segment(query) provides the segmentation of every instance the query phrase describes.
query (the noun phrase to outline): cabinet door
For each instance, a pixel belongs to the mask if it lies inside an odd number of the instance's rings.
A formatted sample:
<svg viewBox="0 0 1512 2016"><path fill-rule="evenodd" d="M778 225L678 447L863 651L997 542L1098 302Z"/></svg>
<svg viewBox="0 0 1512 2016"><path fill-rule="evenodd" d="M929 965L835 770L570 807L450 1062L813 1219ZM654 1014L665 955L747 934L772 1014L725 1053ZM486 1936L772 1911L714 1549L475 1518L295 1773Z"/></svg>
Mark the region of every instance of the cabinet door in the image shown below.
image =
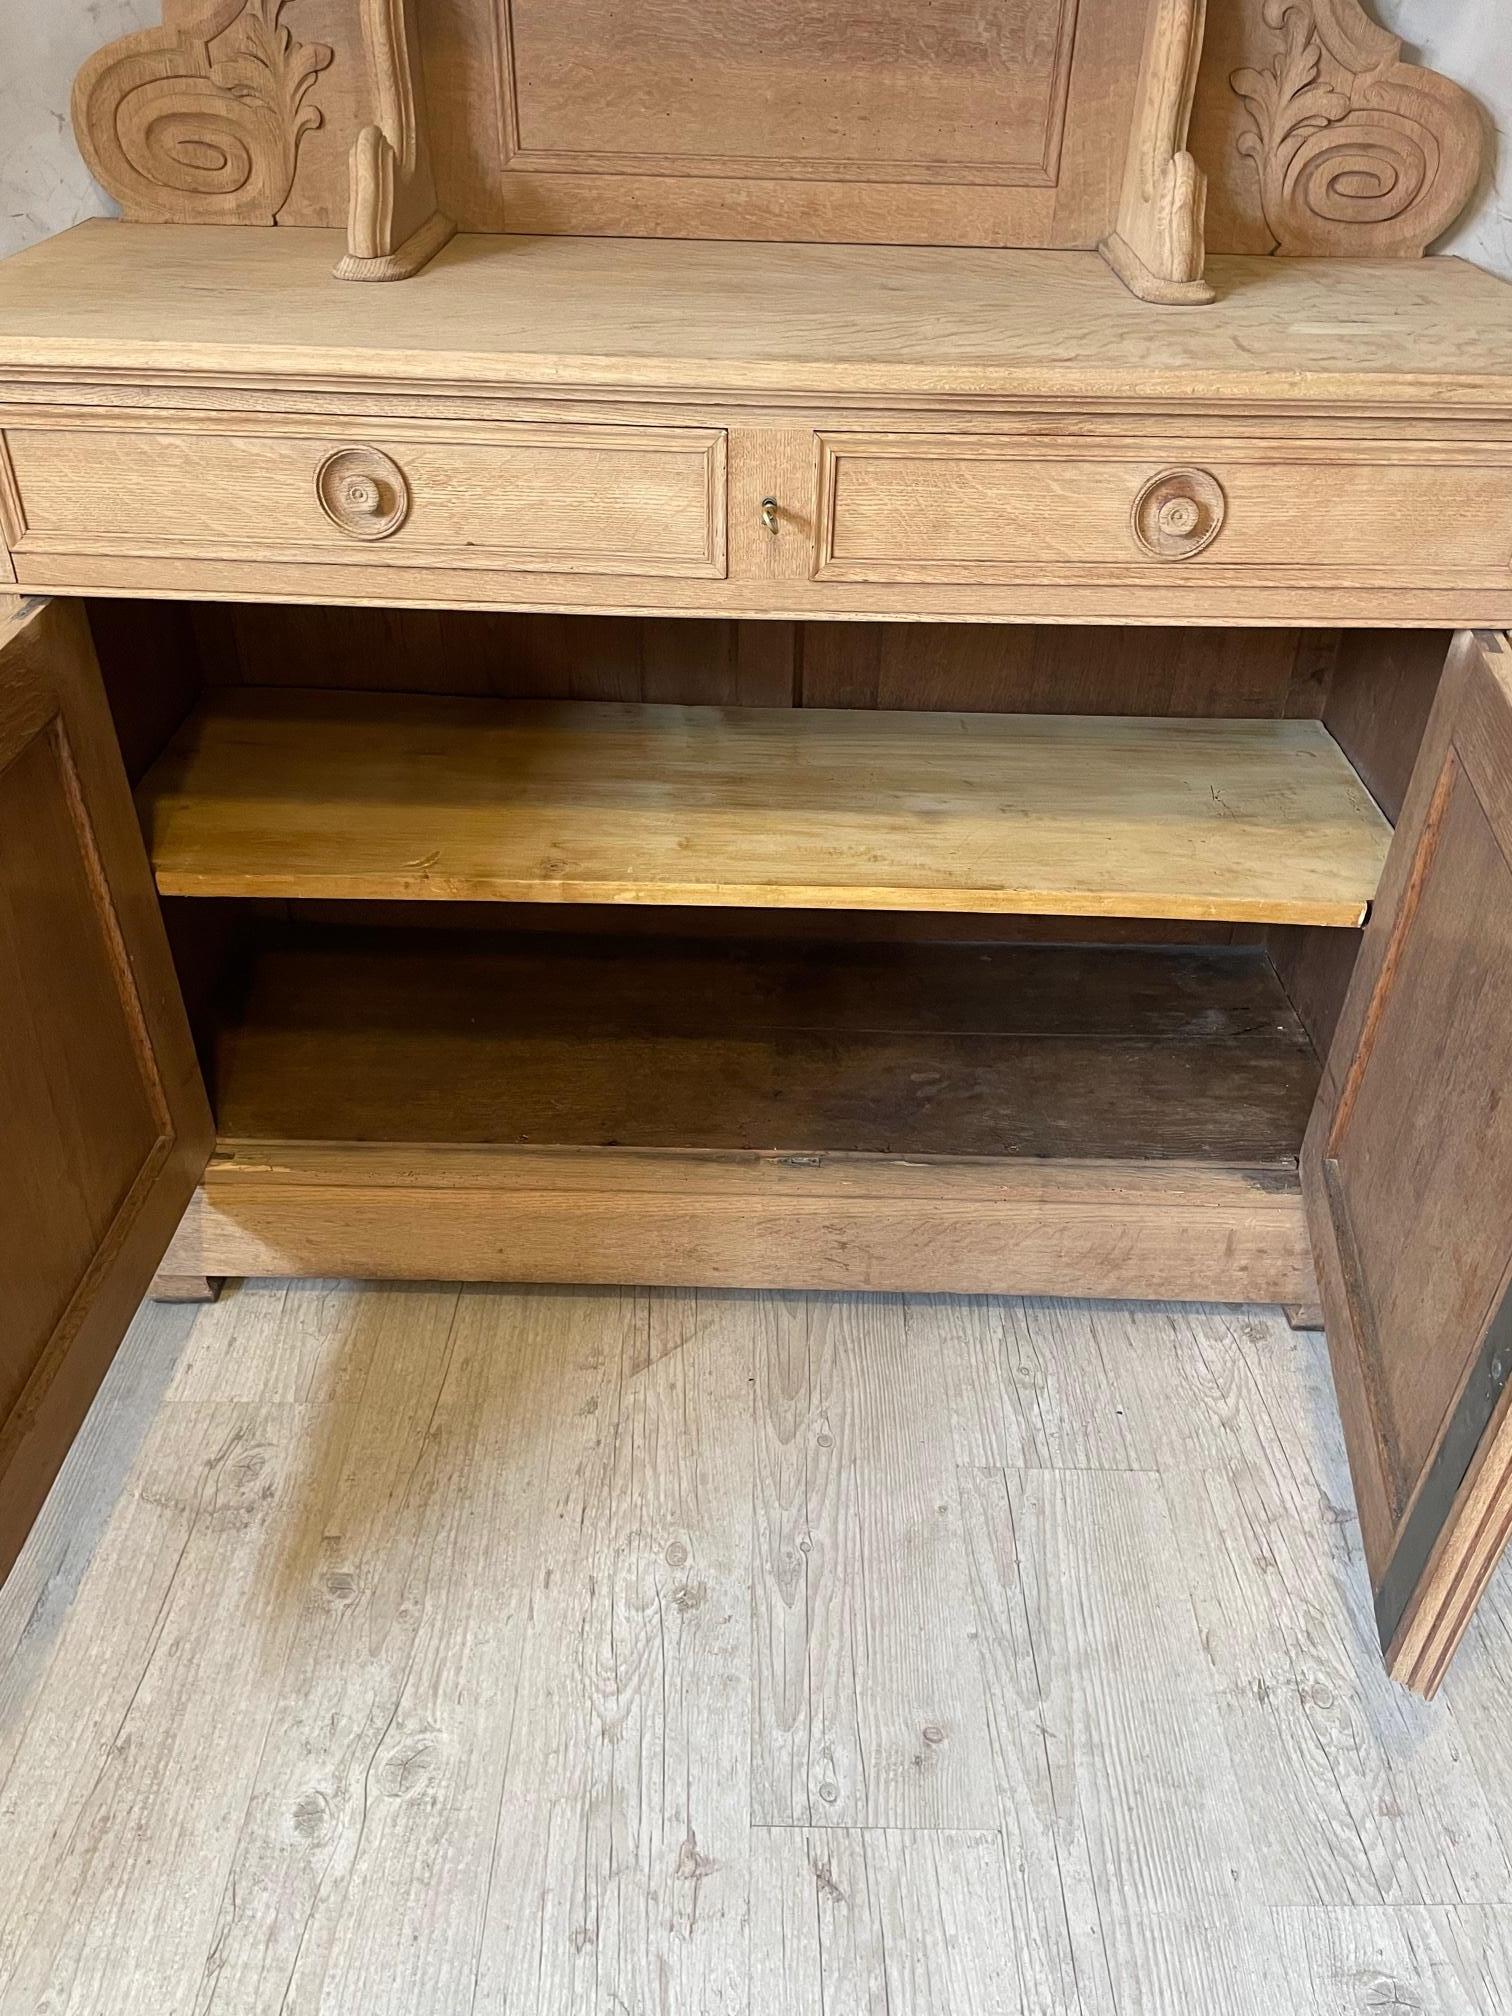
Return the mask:
<svg viewBox="0 0 1512 2016"><path fill-rule="evenodd" d="M1424 1695L1435 1692L1512 1527L1512 835L1512 647L1504 636L1465 634L1455 640L1330 1057L1303 1156L1304 1186L1380 1634L1392 1674Z"/></svg>
<svg viewBox="0 0 1512 2016"><path fill-rule="evenodd" d="M0 1576L9 1568L209 1157L211 1120L82 606L59 600L0 612L0 1132L5 1169L0 1188Z"/></svg>

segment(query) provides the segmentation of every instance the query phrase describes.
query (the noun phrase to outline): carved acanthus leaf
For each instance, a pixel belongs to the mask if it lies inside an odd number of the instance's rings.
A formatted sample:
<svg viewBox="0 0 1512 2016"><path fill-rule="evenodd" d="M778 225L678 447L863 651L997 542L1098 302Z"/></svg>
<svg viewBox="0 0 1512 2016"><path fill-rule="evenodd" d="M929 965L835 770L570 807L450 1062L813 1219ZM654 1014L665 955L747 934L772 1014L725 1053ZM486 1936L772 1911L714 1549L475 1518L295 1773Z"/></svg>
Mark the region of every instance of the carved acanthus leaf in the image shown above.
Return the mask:
<svg viewBox="0 0 1512 2016"><path fill-rule="evenodd" d="M273 223L292 189L300 140L323 118L309 92L334 53L324 45L299 43L282 19L288 0L165 0L165 22L107 47L86 64L75 83L73 109L78 142L92 172L132 220Z"/></svg>
<svg viewBox="0 0 1512 2016"><path fill-rule="evenodd" d="M1479 112L1470 98L1449 80L1401 61L1401 41L1370 21L1356 0L1264 0L1263 20L1281 39L1270 66L1239 68L1229 79L1252 122L1236 144L1259 172L1263 213L1277 252L1371 256L1420 253L1456 219L1478 179L1482 140Z"/></svg>

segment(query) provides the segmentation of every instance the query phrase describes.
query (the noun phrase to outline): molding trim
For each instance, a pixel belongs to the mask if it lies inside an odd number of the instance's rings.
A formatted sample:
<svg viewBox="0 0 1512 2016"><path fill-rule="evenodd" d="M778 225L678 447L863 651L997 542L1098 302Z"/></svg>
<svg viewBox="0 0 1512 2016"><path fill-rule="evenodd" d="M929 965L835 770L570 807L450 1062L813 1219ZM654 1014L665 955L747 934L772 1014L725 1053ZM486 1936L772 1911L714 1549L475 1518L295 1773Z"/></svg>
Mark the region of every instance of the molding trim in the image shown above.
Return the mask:
<svg viewBox="0 0 1512 2016"><path fill-rule="evenodd" d="M322 112L308 98L316 78L333 60L329 46L299 43L281 19L289 0L165 0L163 24L109 44L86 62L75 81L71 108L76 137L87 166L131 221L272 224L290 194L302 136L322 123Z"/></svg>
<svg viewBox="0 0 1512 2016"><path fill-rule="evenodd" d="M1276 253L1300 256L1420 256L1461 214L1480 180L1485 144L1483 121L1475 100L1453 81L1402 60L1403 41L1368 18L1361 0L1265 0L1261 16L1278 40L1270 66L1234 70L1229 86L1245 106L1249 122L1236 145L1258 172L1263 213Z"/></svg>
<svg viewBox="0 0 1512 2016"><path fill-rule="evenodd" d="M418 39L413 20L413 0L361 0L361 27L378 121L360 130L351 150L348 250L334 271L339 279L371 281L402 279L417 273L450 240L456 226L439 209L430 161Z"/></svg>
<svg viewBox="0 0 1512 2016"><path fill-rule="evenodd" d="M1127 287L1140 299L1165 305L1206 304L1216 297L1204 278L1207 179L1186 147L1205 31L1206 0L1150 0L1143 55L1116 230L1101 245L1103 256Z"/></svg>

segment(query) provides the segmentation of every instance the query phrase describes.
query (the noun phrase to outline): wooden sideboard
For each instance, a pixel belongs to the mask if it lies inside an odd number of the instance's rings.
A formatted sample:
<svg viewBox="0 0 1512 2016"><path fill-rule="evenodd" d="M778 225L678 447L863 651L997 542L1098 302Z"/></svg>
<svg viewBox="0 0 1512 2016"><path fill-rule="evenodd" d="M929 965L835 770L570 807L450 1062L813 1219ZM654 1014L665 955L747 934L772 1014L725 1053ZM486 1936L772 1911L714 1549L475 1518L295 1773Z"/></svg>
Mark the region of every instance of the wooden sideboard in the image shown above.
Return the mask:
<svg viewBox="0 0 1512 2016"><path fill-rule="evenodd" d="M691 133L641 237L595 235L639 185L603 134L577 167L515 135L501 173L535 232L450 232L467 180L449 128L405 149L402 90L354 141L355 239L321 226L295 173L325 75L273 6L222 4L98 59L80 80L81 130L145 221L80 225L0 268L0 577L16 604L0 637L0 951L11 1155L0 1237L16 1318L0 1358L0 1546L17 1546L137 1299L248 1272L1258 1300L1325 1308L1384 1646L1405 1681L1435 1688L1512 1521L1512 1126L1502 1107L1512 1045L1512 293L1454 258L1408 259L1468 188L1463 101L1342 0L1225 17L1231 144L1264 215L1239 228L1234 159L1213 182L1233 252L1177 247L1155 306L1109 233L1152 258L1203 193L1184 149L1215 122L1195 5L1084 8L1087 48L1145 50L1116 88L1129 156L1089 183L1084 122L1059 140L1056 44L1030 39L1037 183L1016 155L962 182L896 160L790 177L740 241L653 233L724 216ZM132 90L225 106L254 14L290 79L296 129L257 128L241 218L203 188L126 177ZM915 238L933 212L988 218L982 188L1017 190L1018 246L818 242L836 217L874 218L883 183ZM1354 219L1355 184L1310 183L1310 135L1329 129L1360 176L1410 124L1436 171ZM552 104L554 31L538 9L509 8L525 103ZM403 8L360 11L400 73L416 45ZM1318 100L1288 128L1278 100L1292 61ZM334 279L353 259L411 275L389 286Z"/></svg>

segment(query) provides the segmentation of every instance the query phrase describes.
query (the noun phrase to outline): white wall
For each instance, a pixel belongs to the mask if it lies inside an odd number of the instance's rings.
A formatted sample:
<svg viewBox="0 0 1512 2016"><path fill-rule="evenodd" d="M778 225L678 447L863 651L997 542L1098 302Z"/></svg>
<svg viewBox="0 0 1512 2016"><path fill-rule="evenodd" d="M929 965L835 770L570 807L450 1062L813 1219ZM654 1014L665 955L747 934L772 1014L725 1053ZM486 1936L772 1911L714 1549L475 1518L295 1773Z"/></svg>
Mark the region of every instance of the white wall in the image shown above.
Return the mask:
<svg viewBox="0 0 1512 2016"><path fill-rule="evenodd" d="M1466 84L1486 108L1497 128L1495 153L1481 195L1443 247L1512 277L1512 0L1374 0L1377 17L1407 42L1428 65Z"/></svg>
<svg viewBox="0 0 1512 2016"><path fill-rule="evenodd" d="M69 125L68 98L73 75L90 51L134 27L155 24L161 17L160 0L0 0L0 255L108 207L80 162ZM1405 38L1427 63L1470 85L1500 127L1496 161L1478 201L1450 242L1452 249L1512 276L1512 0L1374 0L1379 19Z"/></svg>
<svg viewBox="0 0 1512 2016"><path fill-rule="evenodd" d="M89 54L112 39L161 20L159 0L0 0L0 255L110 208L90 178L74 145L68 100L73 77Z"/></svg>

